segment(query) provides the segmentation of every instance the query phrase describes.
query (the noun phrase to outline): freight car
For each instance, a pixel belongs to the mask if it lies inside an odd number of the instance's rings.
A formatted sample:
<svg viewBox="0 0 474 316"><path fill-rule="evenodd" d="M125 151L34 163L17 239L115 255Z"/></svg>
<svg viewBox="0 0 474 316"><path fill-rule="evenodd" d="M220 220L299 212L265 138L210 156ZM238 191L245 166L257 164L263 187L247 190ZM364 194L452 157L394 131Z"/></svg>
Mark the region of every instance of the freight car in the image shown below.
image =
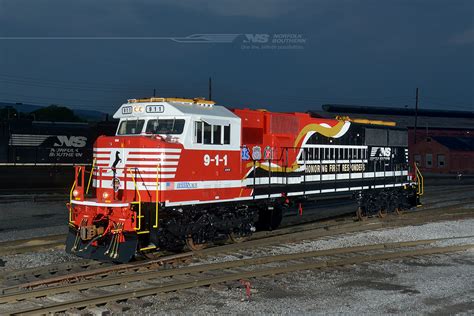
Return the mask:
<svg viewBox="0 0 474 316"><path fill-rule="evenodd" d="M346 118L329 119L306 113L275 113L262 110L239 109L231 110L202 99L151 98L127 100L114 115L120 122L115 137L98 137L94 147L94 165L92 169L85 166L76 166L76 180L71 190L69 207L69 231L66 250L82 257L126 263L138 253L152 252L161 249L182 249L185 245L192 250L199 250L209 242L225 238L237 241L250 235L257 227L276 228L280 224L283 208L297 207L325 196L352 193L358 202L357 216L362 217L383 212L391 212L412 207L417 203L419 187L409 174L407 140L407 132L384 122L365 121L358 123Z"/></svg>
<svg viewBox="0 0 474 316"><path fill-rule="evenodd" d="M90 164L92 160L92 149L95 139L100 135L114 135L118 123L109 121L94 123L60 122L33 121L28 119L13 119L0 122L0 171L2 175L2 180L0 184L0 190L11 192L24 191L30 193L33 188L35 191L47 189L67 189L74 176L73 164Z"/></svg>

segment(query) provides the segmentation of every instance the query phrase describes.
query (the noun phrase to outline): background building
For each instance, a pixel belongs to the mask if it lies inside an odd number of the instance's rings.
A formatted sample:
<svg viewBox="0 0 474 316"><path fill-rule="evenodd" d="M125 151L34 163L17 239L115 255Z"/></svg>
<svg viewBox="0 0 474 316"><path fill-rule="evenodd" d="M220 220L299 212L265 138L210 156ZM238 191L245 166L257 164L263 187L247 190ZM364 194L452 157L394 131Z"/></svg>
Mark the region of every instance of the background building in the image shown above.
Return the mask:
<svg viewBox="0 0 474 316"><path fill-rule="evenodd" d="M410 163L417 162L422 172L426 175L474 175L474 112L466 111L419 110L416 120L414 109L373 107L346 105L323 105L323 112L319 112L322 116L331 117L338 115L344 115L354 118L363 118L396 122L399 127L408 128L409 134L409 157Z"/></svg>

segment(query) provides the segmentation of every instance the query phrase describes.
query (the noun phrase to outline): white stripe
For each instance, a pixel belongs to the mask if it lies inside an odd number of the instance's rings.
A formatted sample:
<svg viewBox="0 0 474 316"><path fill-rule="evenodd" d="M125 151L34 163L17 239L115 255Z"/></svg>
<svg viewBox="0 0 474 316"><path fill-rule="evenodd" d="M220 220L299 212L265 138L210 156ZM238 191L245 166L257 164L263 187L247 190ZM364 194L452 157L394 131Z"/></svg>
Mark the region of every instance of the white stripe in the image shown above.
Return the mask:
<svg viewBox="0 0 474 316"><path fill-rule="evenodd" d="M14 138L40 138L45 139L49 137L53 137L58 135L43 135L21 134L12 134L11 137Z"/></svg>
<svg viewBox="0 0 474 316"><path fill-rule="evenodd" d="M66 166L85 165L81 163L74 164L76 163L0 163L0 166Z"/></svg>
<svg viewBox="0 0 474 316"><path fill-rule="evenodd" d="M178 166L178 161L170 161L166 160L162 161L155 160L157 161L131 161L127 160L126 165L130 165L149 166L157 166L158 164L163 165L167 162L174 162L176 166L177 164Z"/></svg>
<svg viewBox="0 0 474 316"><path fill-rule="evenodd" d="M180 155L161 154L159 155L151 155L133 154L130 154L126 155L127 159L133 158L137 158L144 159L142 158L155 159L178 159L180 158Z"/></svg>
<svg viewBox="0 0 474 316"><path fill-rule="evenodd" d="M94 153L93 156L95 158L110 158L110 153L106 154L98 153Z"/></svg>
<svg viewBox="0 0 474 316"><path fill-rule="evenodd" d="M305 161L300 159L300 160L297 161L298 164L303 165L306 163L306 165L326 163L366 163L369 161L365 160L321 160L307 160Z"/></svg>
<svg viewBox="0 0 474 316"><path fill-rule="evenodd" d="M109 152L109 153L113 150L124 150L127 152L152 153L180 153L182 149L176 148L123 148L119 147L115 148L107 148L95 147L93 152Z"/></svg>
<svg viewBox="0 0 474 316"><path fill-rule="evenodd" d="M19 143L12 142L12 143L8 144L12 146L17 146L21 147L22 146L26 147L28 146L33 147L37 147L43 143Z"/></svg>
<svg viewBox="0 0 474 316"><path fill-rule="evenodd" d="M177 168L164 168L160 167L159 169L160 173L163 172L176 172L177 170ZM145 168L139 167L139 171L151 172L155 172L155 174L157 170L156 166L155 168Z"/></svg>
<svg viewBox="0 0 474 316"><path fill-rule="evenodd" d="M134 179L138 182L147 182L156 183L156 173L155 175L151 174L139 174ZM171 179L175 178L175 174L161 174L159 178L160 179ZM123 173L118 173L117 171L116 177L117 177L122 181L124 180L124 176ZM101 177L107 176L112 177L114 173L110 172L106 172L108 173L103 172ZM133 182L131 175L130 176L130 173L127 177L132 184ZM102 182L108 181L111 182L111 180L102 180ZM97 174L99 173L94 173L95 176L99 175Z"/></svg>
<svg viewBox="0 0 474 316"><path fill-rule="evenodd" d="M180 153L182 149L176 148L127 148L125 149L129 152L151 153Z"/></svg>
<svg viewBox="0 0 474 316"><path fill-rule="evenodd" d="M271 177L271 184L300 184L306 182L320 181L320 174L306 174L305 178L303 175L292 177ZM322 174L322 181L340 180L351 179L374 179L374 172L367 172L363 173L358 173ZM262 185L269 184L269 177L261 177L259 178L247 178L243 180L244 185L248 186L257 185ZM387 171L385 174L386 177L407 175L409 171ZM375 177L380 178L384 176L384 172L377 172Z"/></svg>
<svg viewBox="0 0 474 316"><path fill-rule="evenodd" d="M155 168L147 168L137 167L137 172L154 172L155 176L157 171L157 170L156 166ZM168 168L164 167L159 169L160 170L160 174L164 172L176 172L177 168ZM113 169L110 167L108 168L102 168L103 171L102 172L103 174L108 173L110 173L110 171L108 171ZM117 169L117 172L119 172L123 173L123 169ZM129 171L132 172L135 170L134 168ZM95 171L97 174L97 169Z"/></svg>
<svg viewBox="0 0 474 316"><path fill-rule="evenodd" d="M304 193L302 192L290 192L286 195L289 196L294 196L301 195Z"/></svg>
<svg viewBox="0 0 474 316"><path fill-rule="evenodd" d="M178 206L199 204L220 203L224 202L245 201L256 199L267 199L269 195L260 195L253 197L252 196L246 197L242 197L230 199L215 200L197 201L198 200L190 201L172 202L166 201L164 206ZM317 190L302 192L291 192L291 195L301 195L304 193L308 195L335 192L335 189L328 189L324 190ZM356 190L369 189L368 185L363 187L357 187L345 188L345 191L352 191ZM269 198L275 197L280 197L282 194L272 194ZM402 183L401 184L397 184L394 186L402 186L410 183Z"/></svg>
<svg viewBox="0 0 474 316"><path fill-rule="evenodd" d="M243 187L241 180L225 180L221 181L170 181L172 182L163 181L159 183L160 191L176 191L185 190L208 189L216 189L235 188L239 188ZM156 176L154 176L155 181L146 181L144 184L138 176L136 180L139 190L156 190ZM112 188L112 180L102 180L102 188ZM133 180L129 178L127 182L127 189L134 189L134 184ZM124 182L122 177L121 180L121 189L125 188L124 187ZM97 187L98 180L94 179L93 186ZM172 184L172 190L165 185L168 183ZM190 185L192 187L186 187L186 185ZM179 187L180 184L183 184L183 186Z"/></svg>
<svg viewBox="0 0 474 316"><path fill-rule="evenodd" d="M102 203L90 201L80 201L72 200L70 201L72 204L85 205L89 206L116 207L128 207L129 205L129 203Z"/></svg>
<svg viewBox="0 0 474 316"><path fill-rule="evenodd" d="M148 166L157 166L158 164L161 166L168 165L166 166L174 165L178 165L179 163L179 161L151 161L144 163L139 163L139 161L129 161L128 160L127 165L131 165ZM141 168L140 166L139 168Z"/></svg>
<svg viewBox="0 0 474 316"><path fill-rule="evenodd" d="M334 138L338 138L344 135L348 130L351 124L351 122L349 121L345 121L343 126L341 130L334 136Z"/></svg>
<svg viewBox="0 0 474 316"><path fill-rule="evenodd" d="M363 149L367 149L368 147L369 146L361 145L332 145L314 144L306 144L301 147L303 148L338 148Z"/></svg>

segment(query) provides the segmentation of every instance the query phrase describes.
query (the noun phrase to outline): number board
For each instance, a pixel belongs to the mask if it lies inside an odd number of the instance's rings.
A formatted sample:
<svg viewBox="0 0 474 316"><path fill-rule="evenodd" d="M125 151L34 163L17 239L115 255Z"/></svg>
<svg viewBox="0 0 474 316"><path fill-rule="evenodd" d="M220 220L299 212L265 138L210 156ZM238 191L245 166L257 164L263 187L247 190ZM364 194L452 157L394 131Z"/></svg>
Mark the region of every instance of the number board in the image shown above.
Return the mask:
<svg viewBox="0 0 474 316"><path fill-rule="evenodd" d="M145 109L146 113L163 113L164 111L164 106L162 105L147 105Z"/></svg>
<svg viewBox="0 0 474 316"><path fill-rule="evenodd" d="M132 114L133 110L131 106L126 106L122 107L122 114Z"/></svg>

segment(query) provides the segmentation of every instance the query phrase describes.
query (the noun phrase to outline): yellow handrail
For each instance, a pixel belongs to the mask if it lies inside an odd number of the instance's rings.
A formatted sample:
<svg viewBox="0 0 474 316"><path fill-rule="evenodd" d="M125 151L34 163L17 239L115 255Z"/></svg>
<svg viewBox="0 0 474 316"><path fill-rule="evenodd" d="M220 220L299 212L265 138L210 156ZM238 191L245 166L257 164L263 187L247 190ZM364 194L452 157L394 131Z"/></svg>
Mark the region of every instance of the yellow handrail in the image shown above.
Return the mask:
<svg viewBox="0 0 474 316"><path fill-rule="evenodd" d="M72 206L69 202L69 223L73 223L72 218ZM70 203L72 200L73 191L74 189L76 184L76 180L74 180L73 184L70 191Z"/></svg>
<svg viewBox="0 0 474 316"><path fill-rule="evenodd" d="M86 192L85 194L87 195L89 190L92 178L95 165L96 160L94 157L91 170L90 175L88 182L88 183L87 187Z"/></svg>
<svg viewBox="0 0 474 316"><path fill-rule="evenodd" d="M417 193L420 197L421 196L424 194L424 181L423 176L416 163L415 164L416 177L418 184L418 188Z"/></svg>
<svg viewBox="0 0 474 316"><path fill-rule="evenodd" d="M157 168L156 185L156 200L155 205L156 203L155 216L155 225L153 225L153 228L158 228L158 217L159 199L159 171L160 167L158 163Z"/></svg>
<svg viewBox="0 0 474 316"><path fill-rule="evenodd" d="M74 180L73 184L70 191L70 202L72 199L73 191L75 187L76 183L76 180Z"/></svg>
<svg viewBox="0 0 474 316"><path fill-rule="evenodd" d="M141 217L142 219L141 210L141 196L134 176L133 173L130 173L131 176L134 184L134 186L138 196L138 201L131 202L131 204L138 204L138 214L137 219L138 217L137 224L138 227L135 227L135 230L140 231L141 229Z"/></svg>
<svg viewBox="0 0 474 316"><path fill-rule="evenodd" d="M79 168L79 170L75 176L75 179L71 188L70 193L70 201L72 201L73 196L73 192L77 183L77 179L79 176L82 170L82 168ZM73 223L72 216L72 207L70 204L69 209L69 223Z"/></svg>

